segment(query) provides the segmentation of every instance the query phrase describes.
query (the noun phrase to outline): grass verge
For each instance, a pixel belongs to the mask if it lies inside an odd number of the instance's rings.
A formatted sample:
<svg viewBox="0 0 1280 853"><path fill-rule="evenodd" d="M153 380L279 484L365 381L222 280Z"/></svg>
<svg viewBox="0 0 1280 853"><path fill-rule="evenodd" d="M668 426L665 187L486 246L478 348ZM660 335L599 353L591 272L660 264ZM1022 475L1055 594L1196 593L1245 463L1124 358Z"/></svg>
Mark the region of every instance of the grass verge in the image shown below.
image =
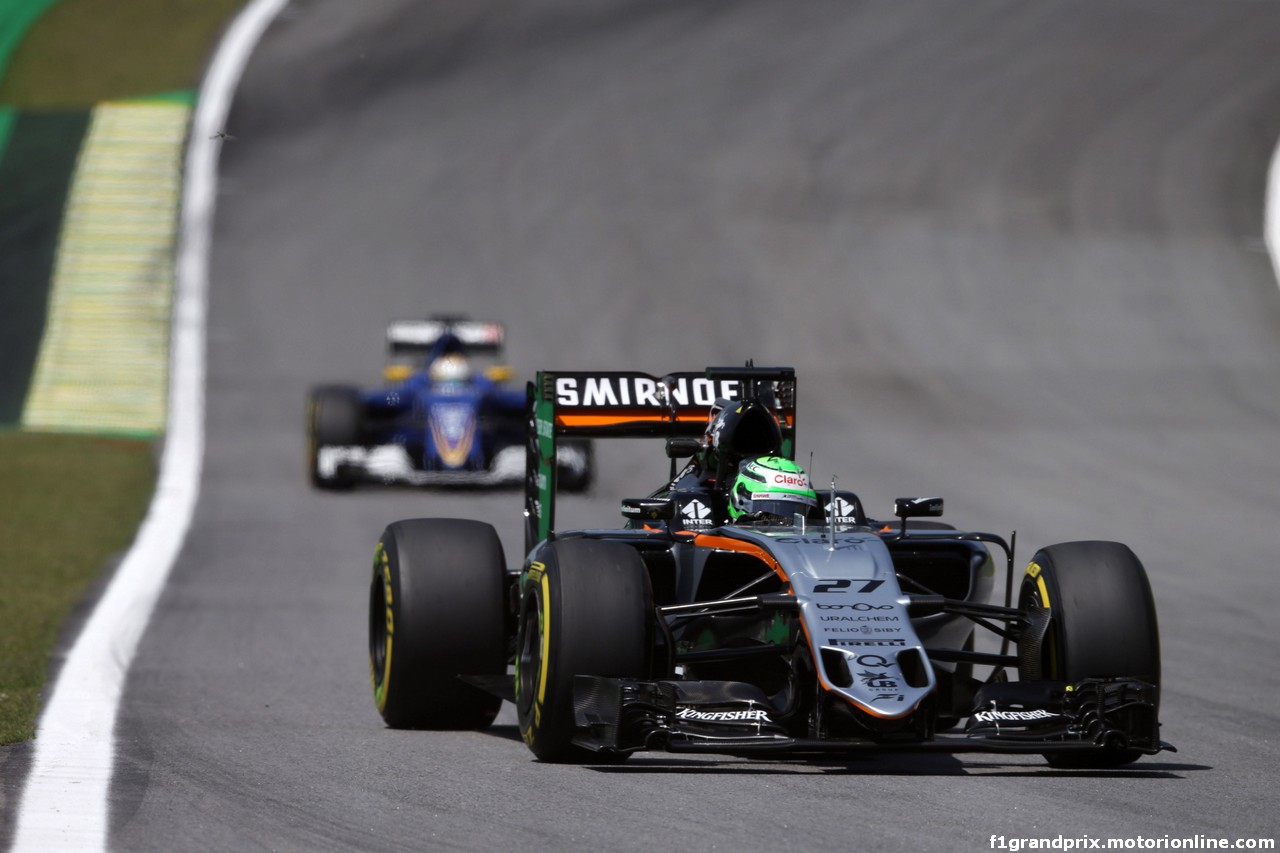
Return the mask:
<svg viewBox="0 0 1280 853"><path fill-rule="evenodd" d="M101 575L105 565L129 546L147 509L156 475L152 440L0 431L0 746L32 738L53 648L63 622ZM18 111L89 108L102 101L195 90L221 31L247 2L239 0L60 0L24 34L0 80L0 101L10 118ZM22 232L23 219L0 218L0 231Z"/></svg>
<svg viewBox="0 0 1280 853"><path fill-rule="evenodd" d="M0 434L0 548L0 746L31 738L53 646L63 621L100 574L105 563L129 546L144 515L154 486L156 471L151 440L10 432Z"/></svg>
<svg viewBox="0 0 1280 853"><path fill-rule="evenodd" d="M11 58L8 70L0 84L0 101L26 110L90 106L102 101L137 97L196 87L221 31L247 0L60 0L33 25Z"/></svg>

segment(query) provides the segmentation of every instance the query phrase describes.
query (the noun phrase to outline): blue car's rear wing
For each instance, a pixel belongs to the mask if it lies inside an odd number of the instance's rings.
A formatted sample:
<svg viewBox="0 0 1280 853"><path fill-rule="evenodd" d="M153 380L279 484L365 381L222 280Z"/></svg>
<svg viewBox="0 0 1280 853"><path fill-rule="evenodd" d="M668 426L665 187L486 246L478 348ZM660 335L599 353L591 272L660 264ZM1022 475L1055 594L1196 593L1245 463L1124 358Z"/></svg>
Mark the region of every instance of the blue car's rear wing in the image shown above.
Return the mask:
<svg viewBox="0 0 1280 853"><path fill-rule="evenodd" d="M450 344L462 352L496 354L501 352L505 335L504 327L500 323L472 320L461 317L453 317L441 315L422 320L401 320L390 323L387 328L386 337L388 352L391 357L422 356L432 352L447 338Z"/></svg>
<svg viewBox="0 0 1280 853"><path fill-rule="evenodd" d="M526 551L549 536L554 527L556 484L556 448L559 437L596 438L702 436L717 400L761 400L773 411L781 428L784 454L790 457L794 451L796 403L796 378L792 367L709 367L700 372L679 372L659 377L632 371L577 372L540 371L528 387L527 473L525 487Z"/></svg>

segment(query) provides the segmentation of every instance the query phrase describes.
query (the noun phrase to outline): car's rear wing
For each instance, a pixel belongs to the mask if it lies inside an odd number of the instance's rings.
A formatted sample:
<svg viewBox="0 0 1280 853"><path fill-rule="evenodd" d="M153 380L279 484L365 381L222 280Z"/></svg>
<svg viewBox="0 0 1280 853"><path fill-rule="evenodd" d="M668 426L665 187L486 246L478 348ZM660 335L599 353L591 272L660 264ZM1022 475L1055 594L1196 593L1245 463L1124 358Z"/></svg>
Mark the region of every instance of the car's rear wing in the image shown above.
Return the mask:
<svg viewBox="0 0 1280 853"><path fill-rule="evenodd" d="M501 350L504 340L504 327L499 323L474 320L458 317L434 317L426 320L403 320L390 323L387 328L386 338L389 355L396 358L423 355L430 352L440 340L447 335L452 336L466 352L497 353Z"/></svg>
<svg viewBox="0 0 1280 853"><path fill-rule="evenodd" d="M781 428L784 454L790 457L794 451L796 420L796 378L792 367L709 367L699 372L678 372L659 377L631 371L574 372L541 370L528 386L527 474L525 488L526 550L549 536L554 528L557 467L555 463L557 442L562 437L593 438L654 438L704 435L717 400L760 400L773 411Z"/></svg>

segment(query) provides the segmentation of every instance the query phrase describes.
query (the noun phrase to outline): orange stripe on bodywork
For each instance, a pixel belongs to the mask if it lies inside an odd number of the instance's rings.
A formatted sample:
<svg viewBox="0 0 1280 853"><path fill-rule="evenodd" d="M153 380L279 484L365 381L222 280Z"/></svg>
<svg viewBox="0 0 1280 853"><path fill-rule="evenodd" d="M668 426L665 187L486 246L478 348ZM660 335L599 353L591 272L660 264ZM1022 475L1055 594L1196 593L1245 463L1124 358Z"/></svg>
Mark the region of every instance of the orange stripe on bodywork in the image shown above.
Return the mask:
<svg viewBox="0 0 1280 853"><path fill-rule="evenodd" d="M668 412L649 414L638 413L624 414L572 414L556 413L555 422L556 427L569 429L578 428L594 428L651 424L687 424L691 423L706 424L708 419L705 413L689 414L678 414L673 419ZM794 428L794 418L787 417L781 420L787 428Z"/></svg>
<svg viewBox="0 0 1280 853"><path fill-rule="evenodd" d="M706 415L697 415L679 416L673 421L669 415L665 413L651 415L635 414L621 415L557 414L556 419L557 425L567 427L603 426L622 425L635 423L706 422Z"/></svg>
<svg viewBox="0 0 1280 853"><path fill-rule="evenodd" d="M760 546L752 543L726 537L704 534L695 535L694 543L699 546L708 547L748 554L757 558L767 565L784 581L789 581L788 576L773 556Z"/></svg>

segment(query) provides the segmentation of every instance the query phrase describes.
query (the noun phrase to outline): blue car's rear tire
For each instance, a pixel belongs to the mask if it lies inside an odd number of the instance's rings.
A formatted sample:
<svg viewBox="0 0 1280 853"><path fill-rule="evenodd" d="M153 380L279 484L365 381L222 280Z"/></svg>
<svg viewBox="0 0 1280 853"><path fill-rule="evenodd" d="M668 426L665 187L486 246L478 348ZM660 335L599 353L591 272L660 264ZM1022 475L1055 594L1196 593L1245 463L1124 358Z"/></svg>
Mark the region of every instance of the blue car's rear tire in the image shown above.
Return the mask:
<svg viewBox="0 0 1280 853"><path fill-rule="evenodd" d="M566 493L583 493L591 488L594 478L594 446L590 440L566 440L561 445L560 454L567 456L566 451L571 452L571 461L558 463L557 476L558 489Z"/></svg>
<svg viewBox="0 0 1280 853"><path fill-rule="evenodd" d="M492 525L463 519L413 519L395 522L386 528L376 547L370 588L369 631L370 669L375 702L386 724L392 728L479 729L491 725L503 700L460 680L459 675L503 675L508 661L505 625L505 564L502 546Z"/></svg>

